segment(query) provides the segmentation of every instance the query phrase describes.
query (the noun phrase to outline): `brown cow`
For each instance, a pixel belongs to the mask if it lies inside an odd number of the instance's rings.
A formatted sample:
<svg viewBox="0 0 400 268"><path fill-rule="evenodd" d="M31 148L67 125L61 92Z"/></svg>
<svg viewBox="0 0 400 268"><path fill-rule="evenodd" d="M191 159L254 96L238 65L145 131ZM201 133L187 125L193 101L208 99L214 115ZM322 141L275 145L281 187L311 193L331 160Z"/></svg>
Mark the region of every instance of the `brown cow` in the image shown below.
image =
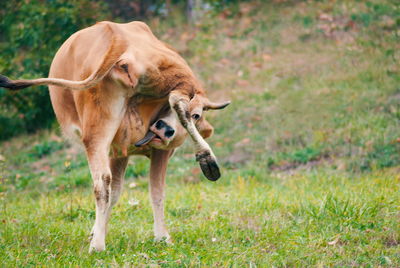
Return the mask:
<svg viewBox="0 0 400 268"><path fill-rule="evenodd" d="M49 86L51 100L56 116L66 137L78 137L84 145L93 181L96 200L96 219L92 231L90 250L104 251L107 226L112 207L118 200L129 155L136 154L146 155L151 158L150 179L150 192L154 215L154 233L157 240L165 239L169 241L170 237L165 225L163 204L166 169L168 161L174 149L182 144L188 132L194 143L197 159L206 177L211 180L216 180L221 176L214 154L204 139L212 135L213 129L203 116L204 110L225 108L230 102L214 103L208 100L202 87L185 61L170 47L157 39L146 24L142 22L134 22L123 24L108 22L101 22L74 34L61 46L53 60L48 78L29 80L11 80L4 76L0 76L0 86L14 90L21 89L29 86L45 84Z"/></svg>

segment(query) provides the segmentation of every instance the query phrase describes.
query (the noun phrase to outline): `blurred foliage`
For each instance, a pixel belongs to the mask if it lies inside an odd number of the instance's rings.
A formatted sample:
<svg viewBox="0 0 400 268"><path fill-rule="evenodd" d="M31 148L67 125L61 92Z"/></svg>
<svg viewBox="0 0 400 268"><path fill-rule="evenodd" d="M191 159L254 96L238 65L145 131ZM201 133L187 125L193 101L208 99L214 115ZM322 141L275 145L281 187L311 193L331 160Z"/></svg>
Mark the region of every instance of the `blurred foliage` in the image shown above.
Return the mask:
<svg viewBox="0 0 400 268"><path fill-rule="evenodd" d="M20 1L16 0L2 1L0 29L0 48L2 52L0 56L0 73L13 78L28 78L47 77L51 61L60 45L73 33L96 22L110 18L110 13L105 3L101 1L79 0L49 0L45 1L35 0ZM18 93L10 93L0 88L0 140L26 131L31 132L39 128L50 126L54 119L54 115L50 103L46 86L30 88Z"/></svg>
<svg viewBox="0 0 400 268"><path fill-rule="evenodd" d="M64 147L64 143L62 143L55 141L43 141L45 142L39 144L35 144L32 148L30 154L31 157L36 158L41 158L50 154L63 148Z"/></svg>

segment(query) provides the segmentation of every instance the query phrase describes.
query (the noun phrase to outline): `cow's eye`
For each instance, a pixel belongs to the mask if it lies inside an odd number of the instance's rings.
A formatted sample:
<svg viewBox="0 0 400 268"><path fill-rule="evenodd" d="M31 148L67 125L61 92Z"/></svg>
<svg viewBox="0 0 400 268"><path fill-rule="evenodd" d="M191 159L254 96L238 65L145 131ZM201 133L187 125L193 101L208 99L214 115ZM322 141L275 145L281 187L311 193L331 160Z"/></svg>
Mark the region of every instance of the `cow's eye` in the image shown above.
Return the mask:
<svg viewBox="0 0 400 268"><path fill-rule="evenodd" d="M196 121L200 119L200 115L196 113L192 115L192 118Z"/></svg>

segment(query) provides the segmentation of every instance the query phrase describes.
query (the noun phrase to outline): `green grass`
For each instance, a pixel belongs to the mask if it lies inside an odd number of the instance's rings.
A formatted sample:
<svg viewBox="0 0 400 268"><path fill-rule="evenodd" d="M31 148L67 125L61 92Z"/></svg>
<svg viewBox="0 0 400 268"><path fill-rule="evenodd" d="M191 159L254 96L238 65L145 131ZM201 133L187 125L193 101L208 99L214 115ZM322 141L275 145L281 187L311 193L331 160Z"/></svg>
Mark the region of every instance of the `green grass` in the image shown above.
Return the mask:
<svg viewBox="0 0 400 268"><path fill-rule="evenodd" d="M383 173L351 177L341 174L331 174L317 170L299 175L273 176L257 173L253 177L225 176L223 182L215 184L203 181L196 183L169 182L167 200L167 221L174 240L174 245L153 242L151 209L147 194L147 180L141 178L136 189L127 188L115 210L110 225L106 252L88 255L88 235L94 219L94 203L90 189L37 192L4 196L2 212L1 245L1 263L16 266L57 264L86 266L96 264L127 265L149 264L172 265L194 265L241 266L273 264L280 266L306 266L312 264L333 264L342 266L390 264L394 266L399 265L399 236L400 230L398 222L400 200L398 179L394 180L394 173ZM139 201L139 205L133 207L127 202L131 197Z"/></svg>
<svg viewBox="0 0 400 268"><path fill-rule="evenodd" d="M223 111L208 112L207 117L215 127L215 135L209 140L223 168L223 177L216 183L208 182L199 172L190 143L185 143L170 162L167 181L166 217L174 245L153 242L151 207L148 198L148 160L133 156L128 169L126 187L110 221L106 252L88 255L88 236L94 220L94 200L91 189L91 180L83 152L61 140L57 131L43 131L31 136L20 136L1 144L1 164L0 263L6 266L156 266L231 266L235 267L296 266L379 266L400 267L400 186L399 167L400 161L399 124L400 115L399 22L400 6L393 1L332 1L267 3L255 2L238 6L229 14L206 14L195 27L178 28L183 18L149 21L158 36L177 47L201 79L213 99L232 99L233 103ZM128 201L134 197L140 204L132 207ZM134 188L127 187L132 180L138 185Z"/></svg>

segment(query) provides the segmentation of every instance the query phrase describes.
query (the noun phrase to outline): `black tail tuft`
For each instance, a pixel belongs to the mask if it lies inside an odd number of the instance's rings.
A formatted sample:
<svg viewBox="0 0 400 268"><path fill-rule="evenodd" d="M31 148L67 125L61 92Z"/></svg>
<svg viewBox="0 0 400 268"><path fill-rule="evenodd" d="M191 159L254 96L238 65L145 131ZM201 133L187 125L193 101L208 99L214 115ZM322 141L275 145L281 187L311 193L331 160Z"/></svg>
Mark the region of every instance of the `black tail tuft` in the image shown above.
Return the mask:
<svg viewBox="0 0 400 268"><path fill-rule="evenodd" d="M10 84L11 81L6 76L0 75L0 87L9 88Z"/></svg>
<svg viewBox="0 0 400 268"><path fill-rule="evenodd" d="M28 82L22 81L13 81L8 78L8 77L1 75L0 76L0 87L1 87L13 90L17 90L22 89L28 87L32 85L33 84Z"/></svg>

